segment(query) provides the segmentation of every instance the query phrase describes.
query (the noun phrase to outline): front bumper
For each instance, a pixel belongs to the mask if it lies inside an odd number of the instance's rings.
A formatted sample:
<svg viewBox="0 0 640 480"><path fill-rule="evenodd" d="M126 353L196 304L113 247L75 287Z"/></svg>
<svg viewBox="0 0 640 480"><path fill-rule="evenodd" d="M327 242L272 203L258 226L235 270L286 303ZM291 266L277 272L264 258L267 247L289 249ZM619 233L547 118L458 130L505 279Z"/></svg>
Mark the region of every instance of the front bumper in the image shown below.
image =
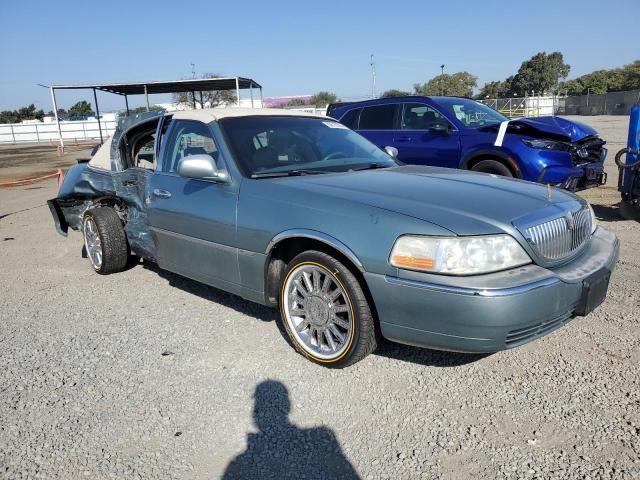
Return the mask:
<svg viewBox="0 0 640 480"><path fill-rule="evenodd" d="M365 277L376 307L383 336L395 342L435 349L464 352L493 352L521 345L545 335L567 323L576 316L576 309L581 300L584 280L600 271L613 269L618 258L619 244L615 235L599 227L593 236L589 247L583 254L566 265L551 270L532 265L492 274L468 277L449 277L401 271L395 276L366 273Z"/></svg>

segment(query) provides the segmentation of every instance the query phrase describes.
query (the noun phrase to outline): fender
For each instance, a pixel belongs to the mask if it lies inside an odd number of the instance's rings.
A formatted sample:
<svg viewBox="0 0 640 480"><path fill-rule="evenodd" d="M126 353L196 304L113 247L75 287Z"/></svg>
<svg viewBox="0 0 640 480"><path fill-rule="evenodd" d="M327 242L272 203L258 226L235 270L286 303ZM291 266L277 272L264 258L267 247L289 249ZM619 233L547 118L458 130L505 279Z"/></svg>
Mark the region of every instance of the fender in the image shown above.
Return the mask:
<svg viewBox="0 0 640 480"><path fill-rule="evenodd" d="M266 264L268 265L271 254L276 245L285 239L294 238L307 238L319 241L337 250L350 260L361 272L365 272L364 266L355 253L342 242L329 235L314 230L302 229L290 229L282 232L274 236L267 246L266 250L267 260Z"/></svg>
<svg viewBox="0 0 640 480"><path fill-rule="evenodd" d="M459 165L459 168L468 170L468 165L471 161L479 156L489 156L496 157L504 161L513 168L516 174L516 178L522 178L522 173L520 168L516 161L504 152L499 150L491 149L480 149L478 150L474 150L466 154L462 159Z"/></svg>

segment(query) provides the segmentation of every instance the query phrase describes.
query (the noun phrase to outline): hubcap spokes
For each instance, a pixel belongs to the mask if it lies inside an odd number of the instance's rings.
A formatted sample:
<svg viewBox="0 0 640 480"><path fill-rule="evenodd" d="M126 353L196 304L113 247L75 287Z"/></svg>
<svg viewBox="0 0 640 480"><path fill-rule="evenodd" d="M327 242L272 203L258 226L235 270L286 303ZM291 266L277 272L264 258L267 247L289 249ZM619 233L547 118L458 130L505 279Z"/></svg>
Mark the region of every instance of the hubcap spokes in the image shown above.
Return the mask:
<svg viewBox="0 0 640 480"><path fill-rule="evenodd" d="M95 269L99 269L102 264L102 249L101 242L97 227L93 219L89 217L85 220L83 232L84 233L85 245L88 257L92 265Z"/></svg>
<svg viewBox="0 0 640 480"><path fill-rule="evenodd" d="M318 266L312 265L302 265L294 270L289 276L285 288L285 309L286 319L299 344L310 353L317 357L329 359L334 358L342 354L349 344L352 333L352 315L348 296L342 287L328 271Z"/></svg>

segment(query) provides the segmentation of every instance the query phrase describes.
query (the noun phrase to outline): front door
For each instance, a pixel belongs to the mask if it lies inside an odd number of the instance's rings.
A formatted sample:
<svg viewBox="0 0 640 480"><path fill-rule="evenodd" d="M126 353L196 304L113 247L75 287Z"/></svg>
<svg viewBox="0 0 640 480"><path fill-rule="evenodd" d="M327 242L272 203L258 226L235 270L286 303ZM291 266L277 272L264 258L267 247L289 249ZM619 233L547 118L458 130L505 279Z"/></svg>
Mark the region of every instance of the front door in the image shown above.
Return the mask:
<svg viewBox="0 0 640 480"><path fill-rule="evenodd" d="M395 132L393 144L398 150L398 159L405 163L414 164L458 168L459 162L459 131L441 114L429 106L417 103L404 103L402 107L400 129Z"/></svg>
<svg viewBox="0 0 640 480"><path fill-rule="evenodd" d="M185 178L178 175L177 170L179 161L188 155L205 154L212 156L220 170L226 169L208 125L198 121L173 119L161 148L161 168L155 172L150 181L148 212L150 229L156 244L156 258L160 267L229 291L237 291L239 287L238 252L236 246L236 212L238 184L231 180L227 183L218 183L208 180Z"/></svg>

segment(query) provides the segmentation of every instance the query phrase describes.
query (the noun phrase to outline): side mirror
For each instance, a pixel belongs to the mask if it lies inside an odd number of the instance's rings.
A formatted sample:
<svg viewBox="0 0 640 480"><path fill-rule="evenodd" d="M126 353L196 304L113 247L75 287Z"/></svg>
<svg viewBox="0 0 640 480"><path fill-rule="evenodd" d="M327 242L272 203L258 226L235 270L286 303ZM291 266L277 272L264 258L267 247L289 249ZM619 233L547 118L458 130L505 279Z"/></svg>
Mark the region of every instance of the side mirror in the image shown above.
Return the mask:
<svg viewBox="0 0 640 480"><path fill-rule="evenodd" d="M210 155L204 154L198 154L185 157L179 161L177 171L180 176L187 178L210 180L220 182L226 182L228 179L227 173L217 169L215 161Z"/></svg>
<svg viewBox="0 0 640 480"><path fill-rule="evenodd" d="M398 155L398 149L392 146L387 146L383 148L387 154L393 158L396 159Z"/></svg>
<svg viewBox="0 0 640 480"><path fill-rule="evenodd" d="M448 133L449 129L448 125L444 124L437 123L429 127L429 130L436 133Z"/></svg>

